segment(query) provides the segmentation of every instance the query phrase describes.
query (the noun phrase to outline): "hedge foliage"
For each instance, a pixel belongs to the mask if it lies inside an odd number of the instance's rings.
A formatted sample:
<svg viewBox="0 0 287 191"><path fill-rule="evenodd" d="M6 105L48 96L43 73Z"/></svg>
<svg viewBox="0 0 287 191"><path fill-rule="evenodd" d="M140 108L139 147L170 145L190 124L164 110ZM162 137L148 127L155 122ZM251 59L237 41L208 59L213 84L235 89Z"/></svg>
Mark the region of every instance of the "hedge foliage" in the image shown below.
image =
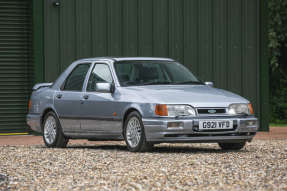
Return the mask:
<svg viewBox="0 0 287 191"><path fill-rule="evenodd" d="M269 50L270 72L270 91L271 117L270 121L274 123L287 123L287 54L287 0L268 0L268 34L269 42L268 46Z"/></svg>

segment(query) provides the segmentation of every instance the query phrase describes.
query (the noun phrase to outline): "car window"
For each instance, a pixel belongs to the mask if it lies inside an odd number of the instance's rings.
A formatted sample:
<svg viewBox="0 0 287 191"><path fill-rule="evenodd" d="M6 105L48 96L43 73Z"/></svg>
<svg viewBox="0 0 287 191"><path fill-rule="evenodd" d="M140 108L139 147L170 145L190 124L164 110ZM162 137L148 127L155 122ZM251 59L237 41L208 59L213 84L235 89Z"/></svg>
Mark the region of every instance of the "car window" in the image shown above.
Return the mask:
<svg viewBox="0 0 287 191"><path fill-rule="evenodd" d="M176 62L164 61L121 61L114 64L117 77L118 77L119 81L122 86L143 85L162 85L167 84L165 85L176 84L202 84L189 70L182 65Z"/></svg>
<svg viewBox="0 0 287 191"><path fill-rule="evenodd" d="M65 83L63 90L74 91L81 91L85 80L86 75L89 69L91 64L90 63L86 63L84 64L80 64L75 67L66 80Z"/></svg>
<svg viewBox="0 0 287 191"><path fill-rule="evenodd" d="M113 79L108 65L106 64L95 64L95 65L91 73L89 78L87 87L87 91L96 91L95 83L112 83L113 81Z"/></svg>

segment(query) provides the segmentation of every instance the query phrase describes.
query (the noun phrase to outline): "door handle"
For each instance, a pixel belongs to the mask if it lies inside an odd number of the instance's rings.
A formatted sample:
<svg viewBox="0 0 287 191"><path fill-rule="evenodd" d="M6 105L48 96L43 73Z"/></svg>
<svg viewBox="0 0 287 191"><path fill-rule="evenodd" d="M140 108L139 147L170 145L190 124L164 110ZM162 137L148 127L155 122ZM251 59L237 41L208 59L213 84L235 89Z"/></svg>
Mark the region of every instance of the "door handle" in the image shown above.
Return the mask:
<svg viewBox="0 0 287 191"><path fill-rule="evenodd" d="M84 95L83 97L86 101L89 97L89 95Z"/></svg>
<svg viewBox="0 0 287 191"><path fill-rule="evenodd" d="M58 94L55 96L59 99L63 98L62 97L62 94Z"/></svg>

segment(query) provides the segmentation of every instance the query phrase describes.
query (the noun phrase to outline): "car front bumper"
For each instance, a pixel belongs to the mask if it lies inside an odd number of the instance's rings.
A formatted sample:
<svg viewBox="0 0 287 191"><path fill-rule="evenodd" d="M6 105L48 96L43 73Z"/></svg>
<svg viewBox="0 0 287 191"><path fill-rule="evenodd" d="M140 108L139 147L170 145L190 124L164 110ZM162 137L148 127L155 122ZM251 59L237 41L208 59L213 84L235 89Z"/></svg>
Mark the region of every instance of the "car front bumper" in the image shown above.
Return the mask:
<svg viewBox="0 0 287 191"><path fill-rule="evenodd" d="M251 141L258 129L258 120L254 116L250 116L242 117L244 116L236 117L222 116L218 117L202 117L186 119L182 118L183 119L156 118L152 119L143 119L143 123L145 128L145 135L148 142L160 143L163 142L236 142ZM233 129L225 130L208 130L202 131L198 129L199 120L213 120L211 119L229 120L233 120ZM168 128L168 124L174 122L182 124L177 127Z"/></svg>
<svg viewBox="0 0 287 191"><path fill-rule="evenodd" d="M41 119L40 114L28 114L26 117L26 121L27 123L33 131L35 131L41 133L41 129L40 120Z"/></svg>

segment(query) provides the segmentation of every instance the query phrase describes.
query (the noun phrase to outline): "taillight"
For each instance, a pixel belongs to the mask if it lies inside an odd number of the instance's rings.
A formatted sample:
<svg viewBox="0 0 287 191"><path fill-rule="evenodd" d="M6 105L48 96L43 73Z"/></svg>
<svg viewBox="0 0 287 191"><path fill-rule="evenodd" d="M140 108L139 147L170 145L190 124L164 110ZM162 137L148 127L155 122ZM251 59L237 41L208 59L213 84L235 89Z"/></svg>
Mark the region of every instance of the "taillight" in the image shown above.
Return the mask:
<svg viewBox="0 0 287 191"><path fill-rule="evenodd" d="M254 111L252 106L250 102L248 105L249 107L250 114L254 114Z"/></svg>
<svg viewBox="0 0 287 191"><path fill-rule="evenodd" d="M31 106L32 104L31 100L29 100L28 105L29 112L31 110Z"/></svg>

